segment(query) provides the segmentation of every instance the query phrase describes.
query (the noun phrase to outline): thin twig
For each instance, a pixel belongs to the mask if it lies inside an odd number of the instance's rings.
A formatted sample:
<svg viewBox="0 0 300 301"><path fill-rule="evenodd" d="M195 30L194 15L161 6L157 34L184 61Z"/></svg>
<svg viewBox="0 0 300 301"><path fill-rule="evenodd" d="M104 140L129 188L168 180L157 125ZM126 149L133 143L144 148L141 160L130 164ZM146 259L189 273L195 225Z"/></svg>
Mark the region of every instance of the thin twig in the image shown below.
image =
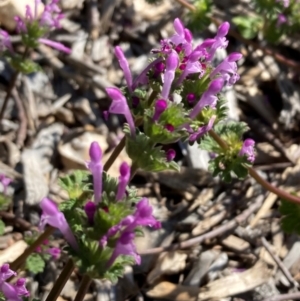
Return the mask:
<svg viewBox="0 0 300 301"><path fill-rule="evenodd" d="M80 285L80 286L77 293L75 298L74 301L81 301L83 300L88 289L92 281L92 279L89 275L85 274L82 279Z"/></svg>
<svg viewBox="0 0 300 301"><path fill-rule="evenodd" d="M266 239L264 238L266 237L262 237L261 240L262 244L273 259L275 261L279 268L288 280L292 286L297 287L299 286L288 270L284 265L280 259L272 250L270 245Z"/></svg>
<svg viewBox="0 0 300 301"><path fill-rule="evenodd" d="M205 239L211 239L233 230L240 224L246 221L252 213L259 209L261 205L263 200L263 196L257 197L257 201L253 204L234 219L224 225L220 226L213 230L204 234L185 241L180 243L176 243L165 247L159 247L146 250L139 252L140 255L156 254L167 251L171 251L181 249L188 248L196 244L202 243Z"/></svg>
<svg viewBox="0 0 300 301"><path fill-rule="evenodd" d="M70 277L75 267L73 262L70 258L64 267L61 273L55 282L53 287L52 288L45 301L56 301L60 294L66 283Z"/></svg>
<svg viewBox="0 0 300 301"><path fill-rule="evenodd" d="M1 127L3 116L4 118L5 111L8 104L8 102L12 94L12 92L15 86L19 73L19 71L16 71L13 76L10 82L3 104L1 108L0 115L0 127Z"/></svg>
<svg viewBox="0 0 300 301"><path fill-rule="evenodd" d="M291 293L279 295L264 299L263 301L276 301L293 300L300 300L300 292L296 292L298 293Z"/></svg>
<svg viewBox="0 0 300 301"><path fill-rule="evenodd" d="M121 152L125 146L126 139L126 135L124 135L124 136L119 143L115 148L113 151L113 152L109 158L104 165L103 169L107 172L114 162Z"/></svg>
<svg viewBox="0 0 300 301"><path fill-rule="evenodd" d="M290 194L272 185L261 177L256 171L256 170L251 167L247 167L249 174L262 186L269 191L272 192L277 195L281 198L288 201L298 204L300 204L300 198L296 196ZM210 129L209 134L222 148L226 150L228 147L227 143L214 131Z"/></svg>
<svg viewBox="0 0 300 301"><path fill-rule="evenodd" d="M19 123L19 127L17 133L16 144L19 148L23 147L27 134L27 117L25 111L24 105L18 94L17 90L15 88L12 90L12 94L15 100L18 111Z"/></svg>

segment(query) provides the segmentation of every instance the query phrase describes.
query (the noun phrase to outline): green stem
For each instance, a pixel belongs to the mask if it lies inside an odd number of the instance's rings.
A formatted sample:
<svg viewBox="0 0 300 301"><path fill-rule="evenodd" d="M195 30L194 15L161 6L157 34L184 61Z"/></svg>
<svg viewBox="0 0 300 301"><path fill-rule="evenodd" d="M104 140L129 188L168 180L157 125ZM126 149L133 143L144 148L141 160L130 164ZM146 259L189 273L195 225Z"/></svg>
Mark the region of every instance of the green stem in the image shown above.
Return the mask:
<svg viewBox="0 0 300 301"><path fill-rule="evenodd" d="M81 280L80 286L77 293L75 298L74 301L81 301L83 300L86 293L87 292L90 285L92 281L92 280L89 275L85 274L83 277L82 282Z"/></svg>
<svg viewBox="0 0 300 301"><path fill-rule="evenodd" d="M37 238L35 242L26 249L22 255L21 255L14 261L10 264L10 268L13 270L17 270L26 260L30 254L34 252L38 246L42 244L54 231L54 228L52 227L47 227L45 231Z"/></svg>
<svg viewBox="0 0 300 301"><path fill-rule="evenodd" d="M248 170L249 174L262 186L269 191L274 193L275 194L279 197L285 200L293 203L300 204L300 198L296 196L290 194L272 185L261 177L254 168L246 166L245 166ZM209 134L222 148L226 150L228 147L227 143L215 132L211 130L210 129Z"/></svg>
<svg viewBox="0 0 300 301"><path fill-rule="evenodd" d="M61 273L54 284L52 288L45 301L56 301L60 294L66 283L70 277L75 267L73 262L70 258L64 267Z"/></svg>

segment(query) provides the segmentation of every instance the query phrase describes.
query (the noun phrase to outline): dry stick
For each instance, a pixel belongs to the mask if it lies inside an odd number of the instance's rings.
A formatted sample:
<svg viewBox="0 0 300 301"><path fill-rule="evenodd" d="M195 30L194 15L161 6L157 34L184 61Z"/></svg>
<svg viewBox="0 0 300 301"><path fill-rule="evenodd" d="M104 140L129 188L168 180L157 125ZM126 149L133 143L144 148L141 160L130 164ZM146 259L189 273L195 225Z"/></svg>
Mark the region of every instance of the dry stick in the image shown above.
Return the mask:
<svg viewBox="0 0 300 301"><path fill-rule="evenodd" d="M125 145L126 140L126 136L124 136L117 146L116 146L111 155L104 165L103 169L106 173L112 165L123 149Z"/></svg>
<svg viewBox="0 0 300 301"><path fill-rule="evenodd" d="M92 281L92 279L89 275L85 274L82 279L80 285L80 286L77 293L75 298L74 301L81 301L83 300L86 293Z"/></svg>
<svg viewBox="0 0 300 301"><path fill-rule="evenodd" d="M255 49L259 49L263 51L265 54L273 56L277 61L286 65L292 68L299 70L300 68L300 64L283 56L279 54L274 50L270 49L271 48L262 47L258 44L250 40L244 38L234 30L230 29L229 34L238 40L255 48ZM196 11L196 7L185 0L175 0L183 6L192 11ZM217 25L219 25L223 22L215 18L211 17L211 21Z"/></svg>
<svg viewBox="0 0 300 301"><path fill-rule="evenodd" d="M29 255L35 251L37 247L41 244L54 232L54 228L52 227L47 227L45 231L37 238L35 242L26 249L22 255L21 255L14 261L10 264L10 268L13 270L17 270L25 261Z"/></svg>
<svg viewBox="0 0 300 301"><path fill-rule="evenodd" d="M16 71L13 76L9 84L9 85L6 96L3 103L0 113L0 128L1 126L3 117L10 97L11 97L13 89L14 89L18 76L20 72L18 71Z"/></svg>
<svg viewBox="0 0 300 301"><path fill-rule="evenodd" d="M51 290L47 297L45 301L56 301L60 294L66 283L70 277L75 267L73 262L72 259L69 259L64 267L62 271Z"/></svg>
<svg viewBox="0 0 300 301"><path fill-rule="evenodd" d="M269 191L272 192L277 195L281 198L288 201L293 203L300 204L300 198L296 196L290 194L272 185L261 177L256 171L256 170L251 167L247 167L249 174L262 186ZM217 134L213 130L209 130L209 134L223 149L227 149L228 147L227 143Z"/></svg>
<svg viewBox="0 0 300 301"><path fill-rule="evenodd" d="M266 237L262 237L261 240L262 244L273 259L275 261L279 268L288 280L292 286L297 287L299 286L297 282L294 279L288 270L284 265L280 259L272 250L270 245L266 239L264 238Z"/></svg>
<svg viewBox="0 0 300 301"><path fill-rule="evenodd" d="M263 300L264 301L276 301L293 300L300 300L300 292L296 292L298 293L291 293L279 295L268 298Z"/></svg>
<svg viewBox="0 0 300 301"><path fill-rule="evenodd" d="M252 213L259 209L261 205L263 200L263 196L259 196L254 204L253 204L239 215L235 218L229 222L221 226L220 226L213 230L204 234L185 241L180 243L176 243L165 247L159 247L146 250L139 252L140 255L156 254L167 251L172 251L174 250L188 248L196 244L202 243L205 240L214 238L234 229L241 223L245 222Z"/></svg>

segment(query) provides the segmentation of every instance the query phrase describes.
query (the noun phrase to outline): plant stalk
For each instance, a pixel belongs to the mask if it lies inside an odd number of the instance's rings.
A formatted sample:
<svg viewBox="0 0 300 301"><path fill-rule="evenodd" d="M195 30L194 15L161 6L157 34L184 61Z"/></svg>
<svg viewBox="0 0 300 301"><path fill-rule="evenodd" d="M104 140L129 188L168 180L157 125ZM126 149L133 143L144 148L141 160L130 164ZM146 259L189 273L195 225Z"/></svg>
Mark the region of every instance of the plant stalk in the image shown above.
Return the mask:
<svg viewBox="0 0 300 301"><path fill-rule="evenodd" d="M87 292L92 281L92 279L89 275L85 274L82 279L81 283L75 298L74 301L81 301L83 300L86 293Z"/></svg>
<svg viewBox="0 0 300 301"><path fill-rule="evenodd" d="M117 146L116 146L111 155L108 159L104 165L103 169L106 173L107 172L114 162L121 152L125 146L126 139L126 135L124 135L124 136Z"/></svg>
<svg viewBox="0 0 300 301"><path fill-rule="evenodd" d="M37 247L43 243L54 231L55 229L52 227L47 227L45 231L37 238L35 242L26 249L23 254L22 254L15 260L10 264L10 267L11 269L16 271L26 260L29 255L35 251Z"/></svg>
<svg viewBox="0 0 300 301"><path fill-rule="evenodd" d="M267 190L274 193L275 194L279 197L285 200L293 203L300 204L300 198L296 196L290 194L272 185L261 177L254 168L245 166L248 170L250 176L251 176L262 186ZM210 129L209 134L223 149L227 149L228 147L227 143L214 131Z"/></svg>
<svg viewBox="0 0 300 301"><path fill-rule="evenodd" d="M53 287L52 288L45 301L56 301L60 294L66 283L70 277L75 267L73 262L70 258L64 267L61 273L55 282Z"/></svg>

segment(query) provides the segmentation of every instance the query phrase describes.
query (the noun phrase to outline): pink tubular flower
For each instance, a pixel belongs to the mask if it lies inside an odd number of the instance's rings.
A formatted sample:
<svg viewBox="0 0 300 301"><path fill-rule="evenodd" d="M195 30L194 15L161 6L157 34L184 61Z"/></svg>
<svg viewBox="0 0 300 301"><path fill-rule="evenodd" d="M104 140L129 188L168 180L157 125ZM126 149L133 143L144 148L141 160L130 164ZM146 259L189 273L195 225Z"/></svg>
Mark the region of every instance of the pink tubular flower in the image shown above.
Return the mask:
<svg viewBox="0 0 300 301"><path fill-rule="evenodd" d="M11 51L9 52L14 52L13 49L10 38L10 35L5 31L0 29L0 50L1 52L7 50Z"/></svg>
<svg viewBox="0 0 300 301"><path fill-rule="evenodd" d="M190 135L189 140L189 141L193 142L200 138L211 130L214 124L214 122L217 116L213 115L210 119L207 125L201 127L195 132Z"/></svg>
<svg viewBox="0 0 300 301"><path fill-rule="evenodd" d="M5 281L11 277L14 276L16 276L16 272L15 272L9 268L9 264L3 264L0 268L0 283L1 283Z"/></svg>
<svg viewBox="0 0 300 301"><path fill-rule="evenodd" d="M172 50L172 51L169 55L166 60L166 69L163 77L164 79L164 81L161 94L162 98L167 99L168 99L171 88L172 83L175 77L175 72L178 66L179 62L179 57L176 51Z"/></svg>
<svg viewBox="0 0 300 301"><path fill-rule="evenodd" d="M279 16L278 17L277 21L276 26L279 27L283 24L287 22L287 19L285 15L281 13L277 15Z"/></svg>
<svg viewBox="0 0 300 301"><path fill-rule="evenodd" d="M227 22L224 22L219 26L216 37L214 38L215 40L210 49L209 54L207 58L208 61L211 61L215 53L218 48L226 48L228 45L228 41L225 36L226 36L229 30L230 26L231 25Z"/></svg>
<svg viewBox="0 0 300 301"><path fill-rule="evenodd" d="M239 78L239 76L237 72L237 66L236 61L237 61L242 58L242 54L235 52L237 53L232 53L227 57L214 69L210 75L210 78L214 78L219 73L224 80L225 84L229 86L234 84Z"/></svg>
<svg viewBox="0 0 300 301"><path fill-rule="evenodd" d="M163 99L159 99L161 100L157 100L155 104L155 109L153 119L153 121L157 121L160 117L163 112L167 109L168 105L167 101Z"/></svg>
<svg viewBox="0 0 300 301"><path fill-rule="evenodd" d="M126 256L130 256L134 258L136 264L140 264L141 263L141 259L140 255L137 254L136 247L134 243L134 239L135 235L133 232L123 232L117 242L112 255L107 264L109 267L113 265L118 256L124 255Z"/></svg>
<svg viewBox="0 0 300 301"><path fill-rule="evenodd" d="M210 106L211 108L215 108L218 99L216 95L216 94L220 92L223 87L224 83L224 82L222 78L217 78L211 82L207 90L205 91L200 99L193 109L190 114L190 118L194 119L201 111L205 106Z"/></svg>
<svg viewBox="0 0 300 301"><path fill-rule="evenodd" d="M89 151L90 158L91 160L90 161L86 163L87 168L90 170L93 176L94 201L96 205L97 204L101 201L102 191L102 181L103 165L101 161L102 159L102 151L98 143L96 142L92 142Z"/></svg>
<svg viewBox="0 0 300 301"><path fill-rule="evenodd" d="M61 250L59 248L53 247L54 248L50 248L47 250L48 252L52 257L52 258L56 260L57 259L58 259L61 253Z"/></svg>
<svg viewBox="0 0 300 301"><path fill-rule="evenodd" d="M71 246L73 249L77 250L78 246L75 237L70 228L67 222L63 213L59 211L58 206L48 198L43 198L40 204L40 206L43 212L41 218L39 226L41 230L43 230L47 224L55 228L58 228L64 236L67 241Z"/></svg>
<svg viewBox="0 0 300 301"><path fill-rule="evenodd" d="M132 92L132 77L128 62L124 55L123 51L122 50L118 45L116 48L115 46L115 55L117 58L119 62L119 64L124 73L124 75L129 91Z"/></svg>
<svg viewBox="0 0 300 301"><path fill-rule="evenodd" d="M25 286L26 280L23 278L18 279L14 285L9 284L6 280L13 276L17 276L15 272L9 269L9 264L5 264L0 267L0 291L4 296L6 300L11 301L22 301L22 296L28 297L29 293Z"/></svg>
<svg viewBox="0 0 300 301"><path fill-rule="evenodd" d="M169 149L166 153L166 160L169 162L173 160L175 158L176 154L175 150L173 149Z"/></svg>
<svg viewBox="0 0 300 301"><path fill-rule="evenodd" d="M12 181L13 180L7 177L3 174L0 174L0 181L3 186L3 193L5 194L7 193L7 189L9 185Z"/></svg>
<svg viewBox="0 0 300 301"><path fill-rule="evenodd" d="M126 191L126 187L130 179L130 169L129 165L125 162L123 162L120 167L120 174L119 179L118 188L116 196L116 200L120 201L125 195Z"/></svg>
<svg viewBox="0 0 300 301"><path fill-rule="evenodd" d="M119 89L115 88L106 88L106 91L108 95L112 100L109 110L110 113L119 114L123 114L125 117L129 126L132 138L133 137L135 137L135 126L133 118L128 105L127 101L125 97Z"/></svg>
<svg viewBox="0 0 300 301"><path fill-rule="evenodd" d="M255 145L255 141L249 138L244 141L241 149L239 153L239 156L246 156L248 161L252 163L255 161L255 151L254 147Z"/></svg>
<svg viewBox="0 0 300 301"><path fill-rule="evenodd" d="M90 201L89 201L85 204L84 209L84 210L87 216L89 223L90 224L92 225L94 222L94 216L97 208L94 202Z"/></svg>
<svg viewBox="0 0 300 301"><path fill-rule="evenodd" d="M178 86L182 83L185 78L191 74L199 73L199 79L203 74L203 69L201 64L199 60L203 55L203 51L193 51L190 56L189 56L184 68L184 69L177 82L176 81L176 86Z"/></svg>
<svg viewBox="0 0 300 301"><path fill-rule="evenodd" d="M184 27L182 23L179 18L176 18L173 23L174 27L176 33L170 38L170 42L171 42L176 46L181 45L181 46L184 51L186 56L187 56L191 53L192 49L192 43L191 45L192 39L192 35L190 31Z"/></svg>

